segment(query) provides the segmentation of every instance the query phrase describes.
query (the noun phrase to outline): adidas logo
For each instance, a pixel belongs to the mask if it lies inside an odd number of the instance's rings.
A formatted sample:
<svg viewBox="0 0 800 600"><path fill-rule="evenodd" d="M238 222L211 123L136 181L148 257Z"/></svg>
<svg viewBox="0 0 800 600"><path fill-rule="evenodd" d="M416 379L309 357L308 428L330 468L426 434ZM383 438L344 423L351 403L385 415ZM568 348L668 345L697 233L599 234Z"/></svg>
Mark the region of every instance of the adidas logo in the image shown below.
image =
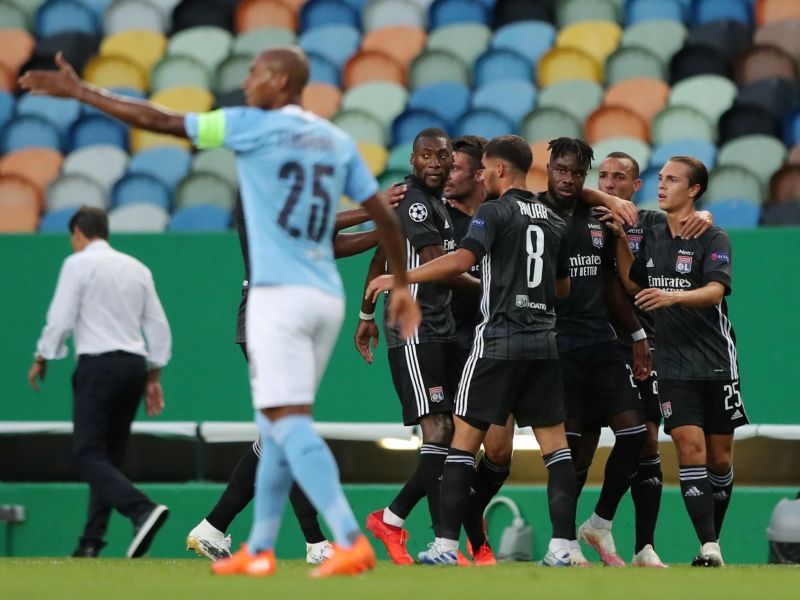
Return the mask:
<svg viewBox="0 0 800 600"><path fill-rule="evenodd" d="M703 493L695 486L693 486L687 490L684 494L685 497L698 497L703 495Z"/></svg>
<svg viewBox="0 0 800 600"><path fill-rule="evenodd" d="M718 501L722 501L726 500L729 496L723 489L722 491L716 492L712 494L713 498Z"/></svg>
<svg viewBox="0 0 800 600"><path fill-rule="evenodd" d="M652 478L645 479L639 482L643 485L648 485L659 486L663 485L662 482L659 478L655 477L650 477Z"/></svg>
<svg viewBox="0 0 800 600"><path fill-rule="evenodd" d="M743 417L743 415L739 409L736 409L734 413L732 415L730 419L730 420L734 420L739 419Z"/></svg>
<svg viewBox="0 0 800 600"><path fill-rule="evenodd" d="M648 268L654 268L654 262L652 258L651 258L647 261L646 266Z"/></svg>

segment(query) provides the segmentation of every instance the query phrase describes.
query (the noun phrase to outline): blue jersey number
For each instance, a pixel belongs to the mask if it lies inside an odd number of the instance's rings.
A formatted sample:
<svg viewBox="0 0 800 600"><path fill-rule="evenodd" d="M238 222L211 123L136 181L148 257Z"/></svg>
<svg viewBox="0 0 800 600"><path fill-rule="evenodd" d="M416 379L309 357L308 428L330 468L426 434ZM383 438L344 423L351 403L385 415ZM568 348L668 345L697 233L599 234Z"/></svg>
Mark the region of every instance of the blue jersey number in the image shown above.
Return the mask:
<svg viewBox="0 0 800 600"><path fill-rule="evenodd" d="M334 174L333 166L314 164L313 169L313 176L312 195L321 202L313 204L311 208L306 229L306 237L315 242L320 242L324 234L330 211L331 198L323 184L323 178ZM280 213L278 220L279 225L293 237L298 237L302 235L302 231L298 228L290 225L289 220L304 189L306 178L306 173L303 167L299 163L292 161L283 164L279 171L279 178L286 180L292 179L292 186L283 208Z"/></svg>

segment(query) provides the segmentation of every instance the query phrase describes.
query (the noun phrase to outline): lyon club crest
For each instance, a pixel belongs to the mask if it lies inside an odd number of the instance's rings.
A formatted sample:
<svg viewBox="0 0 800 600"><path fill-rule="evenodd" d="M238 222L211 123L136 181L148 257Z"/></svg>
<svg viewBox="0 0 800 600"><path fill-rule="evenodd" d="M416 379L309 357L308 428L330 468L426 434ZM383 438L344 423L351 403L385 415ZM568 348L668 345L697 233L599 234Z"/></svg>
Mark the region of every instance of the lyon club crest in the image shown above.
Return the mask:
<svg viewBox="0 0 800 600"><path fill-rule="evenodd" d="M684 256L678 255L675 269L677 272L687 274L691 272L692 268L693 257L689 256Z"/></svg>
<svg viewBox="0 0 800 600"><path fill-rule="evenodd" d="M593 246L599 249L603 248L604 242L603 236L603 232L599 230L590 230L592 241Z"/></svg>
<svg viewBox="0 0 800 600"><path fill-rule="evenodd" d="M672 415L672 411L671 402L664 402L660 404L662 414L665 419L670 417Z"/></svg>

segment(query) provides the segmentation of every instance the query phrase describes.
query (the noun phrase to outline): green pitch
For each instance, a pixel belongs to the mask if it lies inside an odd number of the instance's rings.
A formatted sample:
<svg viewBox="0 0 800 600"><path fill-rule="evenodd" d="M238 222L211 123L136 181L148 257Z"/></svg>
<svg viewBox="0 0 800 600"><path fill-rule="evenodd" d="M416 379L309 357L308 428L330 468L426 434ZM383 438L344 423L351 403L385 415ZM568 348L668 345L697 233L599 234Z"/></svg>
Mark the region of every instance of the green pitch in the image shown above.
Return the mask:
<svg viewBox="0 0 800 600"><path fill-rule="evenodd" d="M493 600L504 598L578 598L586 600L653 600L661 598L672 600L710 599L799 598L800 568L772 566L738 566L721 569L695 569L685 566L674 566L667 570L611 569L598 566L586 569L550 569L519 563L480 568L426 567L421 566L399 567L381 562L376 570L363 576L316 580L307 578L309 567L301 561L281 561L277 574L269 578L215 577L210 574L209 563L203 560L121 559L82 560L53 558L21 559L0 559L0 596L4 599L146 599L217 598L227 600L239 598L280 598L332 600L357 598L418 600L447 598Z"/></svg>

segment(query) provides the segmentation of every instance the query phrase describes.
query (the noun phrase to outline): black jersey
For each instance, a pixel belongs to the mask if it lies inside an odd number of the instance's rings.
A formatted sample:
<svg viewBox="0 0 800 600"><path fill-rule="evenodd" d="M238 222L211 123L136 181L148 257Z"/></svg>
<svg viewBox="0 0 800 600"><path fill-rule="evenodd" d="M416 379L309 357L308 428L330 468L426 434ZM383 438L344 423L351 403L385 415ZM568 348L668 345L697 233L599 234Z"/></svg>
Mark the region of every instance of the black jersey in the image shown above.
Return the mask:
<svg viewBox="0 0 800 600"><path fill-rule="evenodd" d="M564 352L578 348L616 340L616 334L610 323L609 311L604 296L603 269L613 268L615 257L611 235L586 204L578 202L571 217L555 209L557 213L568 222L566 237L568 246L571 283L570 293L567 298L556 300L558 343L559 352ZM545 194L539 194L545 200Z"/></svg>
<svg viewBox="0 0 800 600"><path fill-rule="evenodd" d="M405 196L396 210L405 239L406 268L410 269L421 266L419 251L424 247L434 245L442 246L446 254L455 250L453 231L446 208L440 197L432 193L419 179L411 175L405 179L408 189ZM455 337L454 320L451 311L451 291L448 287L434 283L411 284L411 292L419 304L422 312L422 321L415 334L406 340L400 337L398 329L388 326L384 317L384 325L388 348L425 342L450 341ZM391 293L385 305L385 317L391 300Z"/></svg>
<svg viewBox="0 0 800 600"><path fill-rule="evenodd" d="M454 318L457 342L461 348L468 351L471 347L474 337L475 328L479 321L479 307L480 299L478 295L465 292L454 291L451 302L451 309ZM453 228L454 239L457 245L462 241L467 233L472 217L447 203L446 208L450 217L451 224ZM480 261L470 269L469 274L480 280Z"/></svg>
<svg viewBox="0 0 800 600"><path fill-rule="evenodd" d="M480 301L481 319L475 331L473 354L481 358L504 359L552 359L558 357L555 328L555 281L568 275L568 258L565 240L566 223L528 191L511 189L499 199L487 201L479 207L460 246L474 253L481 263L482 292Z"/></svg>
<svg viewBox="0 0 800 600"><path fill-rule="evenodd" d="M738 378L737 355L734 330L728 317L727 304L724 297L720 305L708 308L690 308L675 306L656 309L653 313L658 340L655 355L656 369L660 378L684 380L734 380ZM712 227L698 239L673 238L667 224L663 223L646 230L639 252L630 271L630 278L643 288L653 287L669 291L687 291L701 288L714 280L725 285L725 296L731 291L731 245L727 234L719 227Z"/></svg>

